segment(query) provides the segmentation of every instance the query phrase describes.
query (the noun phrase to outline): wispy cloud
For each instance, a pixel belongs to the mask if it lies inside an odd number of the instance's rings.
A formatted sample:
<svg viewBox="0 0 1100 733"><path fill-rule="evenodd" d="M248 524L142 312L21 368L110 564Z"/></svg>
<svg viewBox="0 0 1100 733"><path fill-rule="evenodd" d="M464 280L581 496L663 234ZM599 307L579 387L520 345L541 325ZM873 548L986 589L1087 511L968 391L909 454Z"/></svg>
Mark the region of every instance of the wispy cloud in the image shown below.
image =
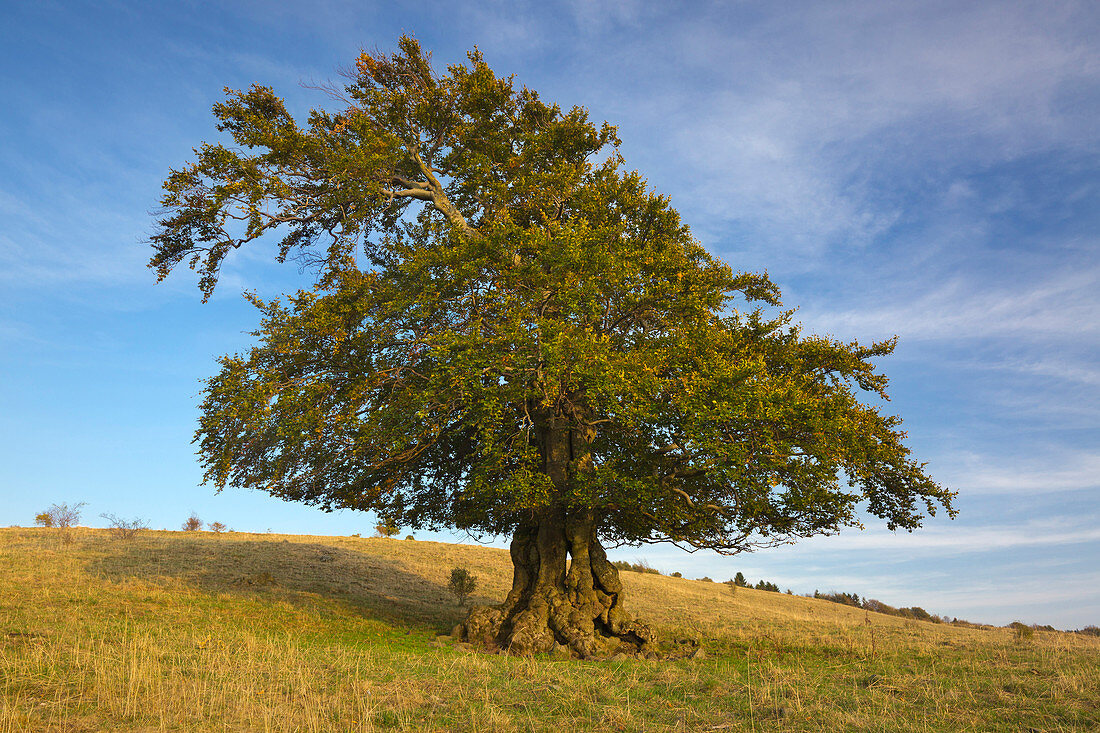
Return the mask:
<svg viewBox="0 0 1100 733"><path fill-rule="evenodd" d="M1092 149L1099 135L1086 110L1096 108L1096 94L1081 94L1095 79L1099 66L1089 31L1096 25L1087 3L1064 3L1055 11L1037 6L972 3L947 7L903 3L851 2L840 4L806 4L796 12L766 14L745 5L726 4L681 18L663 17L658 34L610 40L600 47L614 73L587 73L580 78L600 91L601 106L624 111L645 144L627 145L647 163L647 171L661 180L707 238L745 237L730 244L733 249L766 250L773 266L783 257L785 267L814 267L831 246L873 242L905 215L908 202L893 195L897 189L914 183L950 185L957 174L1050 149ZM636 67L645 77L631 78L628 61L644 53L655 62Z"/></svg>
<svg viewBox="0 0 1100 733"><path fill-rule="evenodd" d="M879 338L897 334L905 340L968 340L985 337L1095 338L1100 332L1100 268L1093 266L1048 274L1032 282L997 288L961 275L949 281L922 288L925 283L902 283L889 301L877 303L876 308L863 303L849 309L830 312L811 308L799 311L799 320L814 330L871 338Z"/></svg>
<svg viewBox="0 0 1100 733"><path fill-rule="evenodd" d="M1037 453L1039 457L1018 455L983 455L968 453L943 456L940 472L947 484L957 487L966 494L1030 494L1050 492L1100 490L1100 453L1085 451L1072 452L1057 446L1049 446Z"/></svg>
<svg viewBox="0 0 1100 733"><path fill-rule="evenodd" d="M997 552L1016 549L1100 543L1100 517L1067 517L1063 516L1032 520L1024 523L989 526L969 526L964 530L949 526L931 526L912 533L894 533L876 529L845 533L832 537L813 538L802 543L816 552L878 552L910 555L914 553L941 556Z"/></svg>

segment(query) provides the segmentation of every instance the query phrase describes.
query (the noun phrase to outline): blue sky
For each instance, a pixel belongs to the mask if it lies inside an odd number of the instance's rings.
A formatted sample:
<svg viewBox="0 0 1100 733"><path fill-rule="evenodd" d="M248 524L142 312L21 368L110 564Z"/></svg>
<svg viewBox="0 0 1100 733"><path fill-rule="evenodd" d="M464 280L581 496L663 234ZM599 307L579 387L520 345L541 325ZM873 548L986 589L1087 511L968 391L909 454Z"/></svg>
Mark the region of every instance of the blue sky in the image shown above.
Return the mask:
<svg viewBox="0 0 1100 733"><path fill-rule="evenodd" d="M1017 619L1069 628L1100 623L1100 129L1100 9L1094 2L709 2L258 3L3 2L0 47L0 525L27 525L49 503L85 501L89 525L103 512L144 517L155 527L177 528L191 511L241 530L320 534L370 533L372 517L348 512L326 514L252 493L203 488L191 444L201 379L213 372L215 356L247 347L257 313L239 297L243 287L271 295L305 285L297 270L243 251L228 265L218 292L206 306L186 274L157 285L145 265L160 181L214 133L210 110L225 86L272 85L298 114L331 102L308 85L333 79L363 49L391 49L402 32L416 35L442 67L478 44L492 66L565 106L578 104L619 126L625 159L671 199L704 245L740 269L769 270L807 330L866 341L899 334L900 348L883 365L915 451L937 479L959 491L957 520L936 517L914 534L892 534L879 526L732 559L659 547L618 552L688 576L765 578L798 592L839 590L999 625Z"/></svg>

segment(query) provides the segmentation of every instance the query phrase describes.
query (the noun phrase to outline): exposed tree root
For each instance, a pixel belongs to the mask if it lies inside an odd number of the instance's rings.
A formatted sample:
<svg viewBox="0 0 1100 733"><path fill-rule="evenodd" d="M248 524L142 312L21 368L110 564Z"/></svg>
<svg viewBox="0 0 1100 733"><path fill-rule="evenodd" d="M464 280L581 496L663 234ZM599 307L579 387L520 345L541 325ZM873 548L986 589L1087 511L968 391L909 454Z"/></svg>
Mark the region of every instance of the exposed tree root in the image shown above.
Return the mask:
<svg viewBox="0 0 1100 733"><path fill-rule="evenodd" d="M498 607L477 606L471 609L461 631L464 639L474 644L522 655L563 651L579 658L604 658L619 654L635 655L651 652L656 639L651 626L633 619L623 606L622 587L617 570L608 560L596 536L591 512L566 513L546 510L534 520L518 528L510 547L514 570L513 586L504 602Z"/></svg>

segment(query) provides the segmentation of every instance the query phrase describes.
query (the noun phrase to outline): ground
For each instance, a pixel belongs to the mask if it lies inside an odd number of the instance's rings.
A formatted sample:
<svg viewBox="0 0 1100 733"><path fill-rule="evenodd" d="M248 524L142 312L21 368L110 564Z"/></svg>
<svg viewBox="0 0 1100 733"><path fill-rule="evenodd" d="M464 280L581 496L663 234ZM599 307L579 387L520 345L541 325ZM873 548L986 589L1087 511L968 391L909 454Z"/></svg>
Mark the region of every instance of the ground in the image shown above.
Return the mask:
<svg viewBox="0 0 1100 733"><path fill-rule="evenodd" d="M482 654L445 636L466 613L445 587L452 567L464 566L481 579L472 603L500 602L513 578L508 552L491 548L388 539L167 532L146 532L130 541L112 539L106 530L77 529L67 544L54 529L0 529L0 733L20 731L294 730L551 731L750 731L759 730L1086 731L1100 727L1100 639L1044 631L1022 640L1006 629L961 628L879 615L827 602L699 581L623 571L627 604L666 638L699 638L704 652L690 659L584 661Z"/></svg>

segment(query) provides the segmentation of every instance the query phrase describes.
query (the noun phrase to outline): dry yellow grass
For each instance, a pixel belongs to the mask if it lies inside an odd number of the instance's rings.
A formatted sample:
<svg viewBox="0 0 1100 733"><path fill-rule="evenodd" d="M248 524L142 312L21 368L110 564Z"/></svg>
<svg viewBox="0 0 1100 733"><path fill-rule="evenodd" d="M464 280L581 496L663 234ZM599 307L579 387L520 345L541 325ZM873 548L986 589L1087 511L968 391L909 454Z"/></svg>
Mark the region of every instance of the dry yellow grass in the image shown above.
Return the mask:
<svg viewBox="0 0 1100 733"><path fill-rule="evenodd" d="M705 658L676 661L574 662L486 655L435 639L463 616L445 584L453 566L464 566L481 579L475 602L498 602L510 581L510 562L505 551L474 546L381 539L163 532L147 532L130 541L113 540L106 531L76 529L70 545L48 530L0 529L0 731L363 731L386 730L493 731L899 730L932 731L1000 730L1083 731L1100 727L1100 641L1079 635L1040 632L1022 641L1006 630L959 628L878 615L824 601L649 574L623 573L630 605L669 636L691 636L703 640Z"/></svg>

